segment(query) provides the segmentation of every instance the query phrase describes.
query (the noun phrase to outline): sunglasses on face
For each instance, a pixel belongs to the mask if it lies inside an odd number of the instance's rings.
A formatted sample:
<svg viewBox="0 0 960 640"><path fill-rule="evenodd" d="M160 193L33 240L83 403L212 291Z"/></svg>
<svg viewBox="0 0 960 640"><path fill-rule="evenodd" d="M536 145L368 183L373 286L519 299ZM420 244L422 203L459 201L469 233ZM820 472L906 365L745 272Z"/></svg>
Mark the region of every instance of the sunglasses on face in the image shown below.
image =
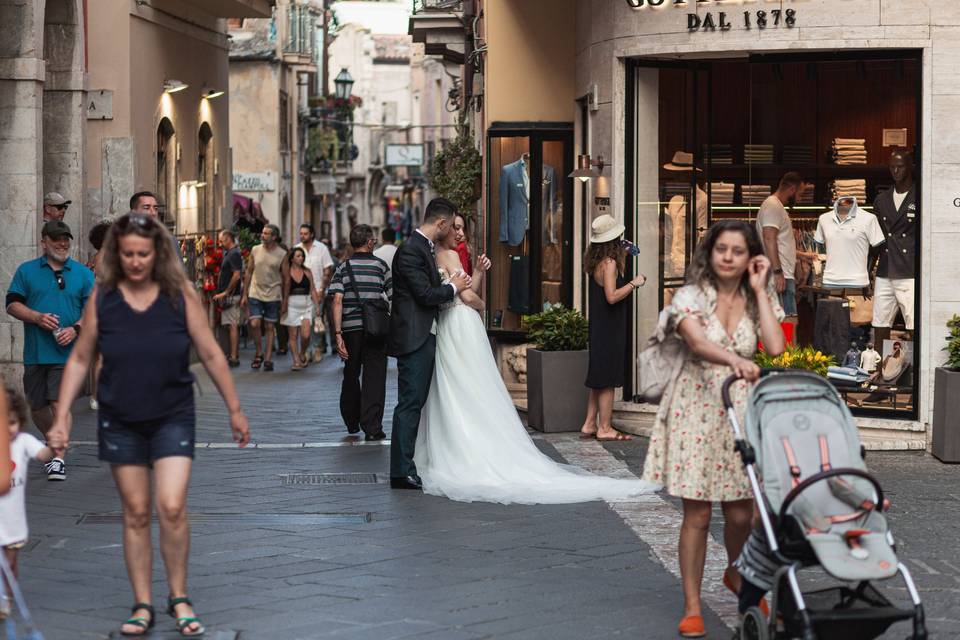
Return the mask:
<svg viewBox="0 0 960 640"><path fill-rule="evenodd" d="M65 204L61 204L59 205L51 205L54 206L56 209L61 210L65 210L67 209L69 205Z"/></svg>

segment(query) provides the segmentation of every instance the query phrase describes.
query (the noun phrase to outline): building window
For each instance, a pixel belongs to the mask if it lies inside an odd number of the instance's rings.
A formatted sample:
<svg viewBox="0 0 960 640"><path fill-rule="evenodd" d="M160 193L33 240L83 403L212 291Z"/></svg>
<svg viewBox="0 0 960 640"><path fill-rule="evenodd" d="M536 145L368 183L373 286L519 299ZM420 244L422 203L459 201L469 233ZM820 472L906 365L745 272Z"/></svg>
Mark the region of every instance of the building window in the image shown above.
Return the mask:
<svg viewBox="0 0 960 640"><path fill-rule="evenodd" d="M288 151L290 147L289 120L289 98L286 92L281 91L279 105L280 112L279 123L280 151Z"/></svg>

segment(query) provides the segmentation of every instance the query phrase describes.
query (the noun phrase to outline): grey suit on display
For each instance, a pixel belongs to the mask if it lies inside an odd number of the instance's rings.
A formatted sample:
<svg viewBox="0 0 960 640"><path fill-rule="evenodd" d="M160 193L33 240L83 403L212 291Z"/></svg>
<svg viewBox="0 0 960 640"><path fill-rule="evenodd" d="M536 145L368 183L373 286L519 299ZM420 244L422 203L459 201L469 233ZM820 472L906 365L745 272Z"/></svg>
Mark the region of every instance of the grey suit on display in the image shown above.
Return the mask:
<svg viewBox="0 0 960 640"><path fill-rule="evenodd" d="M514 162L503 166L501 172L499 188L500 220L499 240L511 246L517 246L521 244L529 227L529 175L525 166L526 161L522 158ZM543 207L548 216L552 216L556 208L556 184L554 167L543 164Z"/></svg>

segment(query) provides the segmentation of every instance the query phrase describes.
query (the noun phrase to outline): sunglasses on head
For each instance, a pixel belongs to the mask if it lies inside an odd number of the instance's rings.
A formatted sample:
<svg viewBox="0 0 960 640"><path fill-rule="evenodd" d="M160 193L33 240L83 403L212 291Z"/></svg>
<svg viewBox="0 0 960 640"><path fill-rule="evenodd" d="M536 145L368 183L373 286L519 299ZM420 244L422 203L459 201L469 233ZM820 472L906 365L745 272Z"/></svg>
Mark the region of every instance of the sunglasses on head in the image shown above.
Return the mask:
<svg viewBox="0 0 960 640"><path fill-rule="evenodd" d="M151 217L145 214L139 213L129 213L121 218L118 222L122 228L127 228L134 226L146 231L152 230L156 224L155 220Z"/></svg>

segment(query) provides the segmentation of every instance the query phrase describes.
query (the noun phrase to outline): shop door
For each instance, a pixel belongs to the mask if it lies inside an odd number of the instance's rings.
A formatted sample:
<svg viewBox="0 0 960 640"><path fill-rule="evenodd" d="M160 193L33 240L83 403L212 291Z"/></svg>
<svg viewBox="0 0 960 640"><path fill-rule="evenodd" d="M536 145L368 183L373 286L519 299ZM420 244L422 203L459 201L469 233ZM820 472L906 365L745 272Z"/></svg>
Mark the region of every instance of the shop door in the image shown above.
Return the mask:
<svg viewBox="0 0 960 640"><path fill-rule="evenodd" d="M658 313L670 300L674 292L684 284L687 270L696 244L711 222L709 202L711 187L710 166L704 161L707 154L724 152L711 146L711 66L707 63L645 60L633 61L627 72L628 107L626 169L627 237L637 244L641 253L628 264L630 274L641 273L647 276L647 285L632 300L632 344L628 351L624 399L633 399L634 381L639 380L635 356L655 329Z"/></svg>

